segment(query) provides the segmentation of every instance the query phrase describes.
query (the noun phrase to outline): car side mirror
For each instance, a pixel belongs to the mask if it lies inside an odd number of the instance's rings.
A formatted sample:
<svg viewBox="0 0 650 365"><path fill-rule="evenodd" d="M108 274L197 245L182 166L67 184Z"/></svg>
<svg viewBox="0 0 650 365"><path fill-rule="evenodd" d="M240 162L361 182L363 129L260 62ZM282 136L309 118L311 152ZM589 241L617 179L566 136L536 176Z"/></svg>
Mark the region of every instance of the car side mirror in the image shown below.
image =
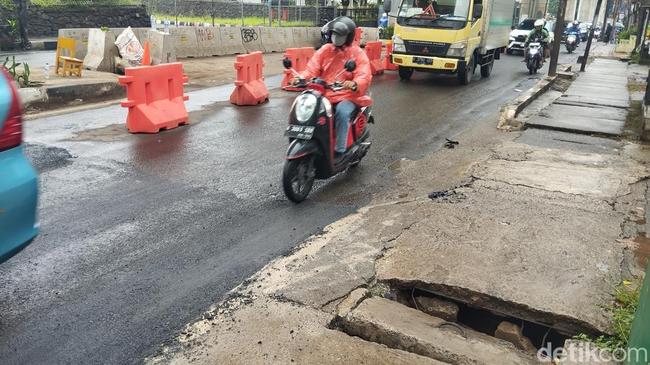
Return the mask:
<svg viewBox="0 0 650 365"><path fill-rule="evenodd" d="M383 7L385 13L389 14L391 9L391 0L384 0Z"/></svg>
<svg viewBox="0 0 650 365"><path fill-rule="evenodd" d="M346 62L344 66L345 70L349 72L353 72L356 68L356 62L353 60L351 59L347 61Z"/></svg>
<svg viewBox="0 0 650 365"><path fill-rule="evenodd" d="M292 61L290 59L286 58L284 58L282 62L285 69L291 69L292 67Z"/></svg>
<svg viewBox="0 0 650 365"><path fill-rule="evenodd" d="M483 10L483 8L482 4L474 4L473 13L473 19L477 19L481 18Z"/></svg>

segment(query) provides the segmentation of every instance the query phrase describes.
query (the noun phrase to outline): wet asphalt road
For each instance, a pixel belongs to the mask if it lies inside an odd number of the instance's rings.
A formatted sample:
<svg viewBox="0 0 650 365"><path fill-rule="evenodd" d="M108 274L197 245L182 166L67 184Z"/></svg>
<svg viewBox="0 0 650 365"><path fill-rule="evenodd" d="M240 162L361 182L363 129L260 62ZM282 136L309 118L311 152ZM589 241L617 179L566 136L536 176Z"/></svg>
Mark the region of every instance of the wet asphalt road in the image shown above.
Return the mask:
<svg viewBox="0 0 650 365"><path fill-rule="evenodd" d="M116 106L26 122L27 151L41 173L40 236L20 254L0 266L0 360L2 364L54 364L137 363L158 349L158 345L171 337L229 291L274 258L291 250L307 237L367 202L371 195L392 183L390 163L401 158L416 159L440 148L444 142L472 126L474 122L497 112L501 105L532 85L539 76L529 78L519 57L505 56L495 64L492 77L482 80L478 74L468 88L457 85L455 79L416 73L411 83L401 83L393 73L376 78L373 87L376 122L371 131L372 148L358 169L317 185L309 201L296 206L284 198L279 182L287 141L281 136L286 124L286 115L294 96L273 89L270 103L257 107L235 108L226 101L232 87L211 88L190 94L191 125L155 135L128 135L123 126L125 111ZM277 86L277 77L266 81Z"/></svg>

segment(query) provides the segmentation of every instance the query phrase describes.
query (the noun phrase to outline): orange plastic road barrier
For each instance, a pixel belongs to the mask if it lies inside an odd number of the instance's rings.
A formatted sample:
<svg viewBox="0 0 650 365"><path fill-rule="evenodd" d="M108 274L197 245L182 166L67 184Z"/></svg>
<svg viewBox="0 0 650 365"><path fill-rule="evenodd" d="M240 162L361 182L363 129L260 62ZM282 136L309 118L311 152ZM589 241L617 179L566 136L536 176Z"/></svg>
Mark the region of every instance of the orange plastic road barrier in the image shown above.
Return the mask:
<svg viewBox="0 0 650 365"><path fill-rule="evenodd" d="M244 55L238 55L235 64L236 73L235 88L230 97L230 103L237 105L256 105L267 101L269 96L269 92L264 82L263 71L264 62L262 52L259 51Z"/></svg>
<svg viewBox="0 0 650 365"><path fill-rule="evenodd" d="M386 44L386 52L385 56L383 60L383 65L384 69L390 71L394 71L398 70L398 66L392 63L392 41L387 41Z"/></svg>
<svg viewBox="0 0 650 365"><path fill-rule="evenodd" d="M121 106L128 108L127 125L128 131L132 133L156 133L161 130L174 128L188 123L188 114L184 103L189 97L184 95L183 84L187 81L187 77L183 74L183 67L181 63L170 63L151 66L144 66L125 68L125 76L119 77L119 83L126 86L127 100L121 102Z"/></svg>
<svg viewBox="0 0 650 365"><path fill-rule="evenodd" d="M150 49L150 45L148 41L145 41L144 45L144 49L142 61L142 66L147 66L151 65Z"/></svg>
<svg viewBox="0 0 650 365"><path fill-rule="evenodd" d="M354 45L360 46L361 39L362 35L363 29L359 27L355 28L355 34L353 42Z"/></svg>
<svg viewBox="0 0 650 365"><path fill-rule="evenodd" d="M309 61L315 53L314 48L310 47L305 47L303 48L287 48L284 55L287 59L291 60L294 71L301 72L305 70ZM300 91L304 88L297 88L289 85L290 81L295 77L294 73L290 70L284 70L284 77L281 83L282 89L289 91Z"/></svg>
<svg viewBox="0 0 650 365"><path fill-rule="evenodd" d="M381 56L382 48L382 41L374 41L372 42L367 42L365 47L365 51L369 59L372 73L374 75L383 74L384 70L383 64Z"/></svg>

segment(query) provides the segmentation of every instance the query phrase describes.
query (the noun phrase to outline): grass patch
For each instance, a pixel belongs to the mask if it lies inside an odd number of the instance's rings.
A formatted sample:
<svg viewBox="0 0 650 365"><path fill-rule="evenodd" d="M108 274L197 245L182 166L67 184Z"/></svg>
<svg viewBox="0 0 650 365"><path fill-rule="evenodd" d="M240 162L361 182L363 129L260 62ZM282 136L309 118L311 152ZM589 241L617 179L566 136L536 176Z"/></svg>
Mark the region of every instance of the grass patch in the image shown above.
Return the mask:
<svg viewBox="0 0 650 365"><path fill-rule="evenodd" d="M199 23L205 23L212 24L212 18L209 16L183 16L179 15L176 19L180 22ZM243 22L245 26L269 26L268 18L260 17L244 17ZM242 18L214 18L214 23L221 25L242 25ZM282 21L280 26L287 27L309 27L315 24L311 21ZM171 21L175 20L177 17L171 15L158 13L153 15L157 19L167 19ZM272 24L275 26L279 25L278 21L274 20Z"/></svg>
<svg viewBox="0 0 650 365"><path fill-rule="evenodd" d="M573 337L578 340L592 342L595 346L609 351L613 353L627 349L633 320L638 306L641 287L640 283L633 283L629 281L623 281L615 290L614 299L614 303L606 310L611 313L613 325L614 334L610 336L603 335L593 339L589 335L583 334Z"/></svg>

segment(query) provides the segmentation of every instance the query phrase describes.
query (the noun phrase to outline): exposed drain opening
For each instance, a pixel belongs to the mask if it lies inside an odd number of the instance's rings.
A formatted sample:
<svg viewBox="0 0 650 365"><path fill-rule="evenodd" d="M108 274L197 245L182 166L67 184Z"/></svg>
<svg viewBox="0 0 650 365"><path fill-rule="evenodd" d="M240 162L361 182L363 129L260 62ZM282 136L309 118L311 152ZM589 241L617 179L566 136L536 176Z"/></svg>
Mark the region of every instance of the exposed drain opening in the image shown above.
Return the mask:
<svg viewBox="0 0 650 365"><path fill-rule="evenodd" d="M565 341L570 338L547 326L521 319L496 313L483 309L472 307L464 303L443 297L429 291L416 288L400 290L394 293L392 299L426 313L472 329L478 332L512 342L517 347L526 352L536 352L540 349L550 349L555 350L564 346ZM508 336L520 331L521 336Z"/></svg>

